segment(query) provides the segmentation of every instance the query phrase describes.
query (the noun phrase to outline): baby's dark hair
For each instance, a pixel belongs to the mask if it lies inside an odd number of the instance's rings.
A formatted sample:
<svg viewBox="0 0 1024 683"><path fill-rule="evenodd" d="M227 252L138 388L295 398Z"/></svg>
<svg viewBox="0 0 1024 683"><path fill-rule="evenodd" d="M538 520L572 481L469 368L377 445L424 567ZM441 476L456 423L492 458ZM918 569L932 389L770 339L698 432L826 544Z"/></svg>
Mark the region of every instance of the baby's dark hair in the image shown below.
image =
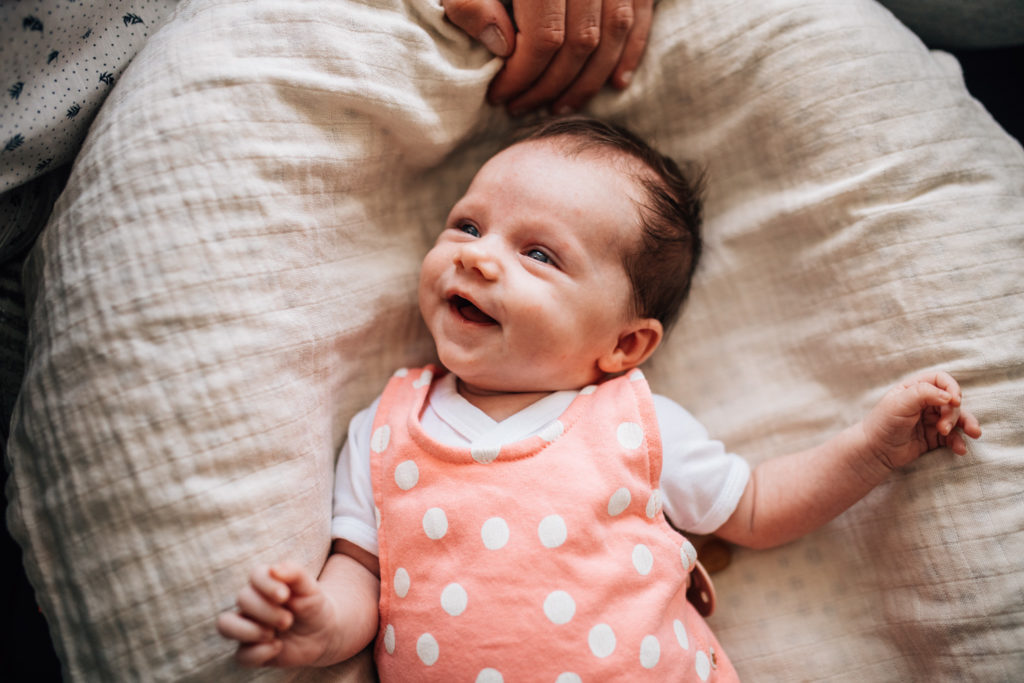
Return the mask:
<svg viewBox="0 0 1024 683"><path fill-rule="evenodd" d="M622 260L632 286L634 312L641 317L658 319L667 331L677 319L687 298L702 249L701 237L703 173L698 171L689 178L672 159L659 153L637 136L623 127L586 117L574 116L550 120L520 132L511 144L560 138L575 144L565 151L572 156L589 151L619 153L638 162L649 172L635 173L635 180L647 196L640 208L641 239L637 248L627 250Z"/></svg>

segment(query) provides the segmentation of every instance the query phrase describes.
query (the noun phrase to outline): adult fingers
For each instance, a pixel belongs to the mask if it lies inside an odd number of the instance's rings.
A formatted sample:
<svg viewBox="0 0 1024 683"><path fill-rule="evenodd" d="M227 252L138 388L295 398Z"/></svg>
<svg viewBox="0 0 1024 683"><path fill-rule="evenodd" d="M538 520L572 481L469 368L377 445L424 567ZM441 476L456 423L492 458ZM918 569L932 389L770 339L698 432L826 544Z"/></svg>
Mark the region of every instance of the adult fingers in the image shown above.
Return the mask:
<svg viewBox="0 0 1024 683"><path fill-rule="evenodd" d="M514 0L514 9L519 31L514 50L502 69L491 83L488 94L489 101L493 104L501 104L523 92L536 81L563 45L566 29L566 0Z"/></svg>
<svg viewBox="0 0 1024 683"><path fill-rule="evenodd" d="M634 24L635 14L632 0L605 0L602 9L601 40L598 46L579 75L567 91L557 98L552 107L553 112L562 113L579 109L597 93L608 80L621 58L626 40Z"/></svg>
<svg viewBox="0 0 1024 683"><path fill-rule="evenodd" d="M634 0L634 19L633 26L626 40L620 60L612 76L612 83L616 88L623 89L629 86L632 81L633 75L643 57L647 44L653 19L653 0Z"/></svg>
<svg viewBox="0 0 1024 683"><path fill-rule="evenodd" d="M522 112L550 102L565 91L581 71L590 56L598 47L602 40L601 28L602 20L602 0L568 0L565 22L566 26L563 44L537 81L522 94L509 101L508 108L513 113Z"/></svg>
<svg viewBox="0 0 1024 683"><path fill-rule="evenodd" d="M504 58L512 53L515 42L515 31L511 20L503 4L498 0L443 0L443 7L449 20L469 35L482 43L495 55Z"/></svg>

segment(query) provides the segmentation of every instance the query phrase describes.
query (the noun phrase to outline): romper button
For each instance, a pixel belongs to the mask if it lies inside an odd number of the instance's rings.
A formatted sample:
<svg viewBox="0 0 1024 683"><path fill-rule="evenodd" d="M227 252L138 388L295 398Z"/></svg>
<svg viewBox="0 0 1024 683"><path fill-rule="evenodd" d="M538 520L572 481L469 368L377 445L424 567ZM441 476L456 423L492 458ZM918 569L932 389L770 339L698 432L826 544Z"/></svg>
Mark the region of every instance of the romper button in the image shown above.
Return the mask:
<svg viewBox="0 0 1024 683"><path fill-rule="evenodd" d="M713 574L723 570L728 567L731 562L731 549L725 542L720 539L713 537L709 537L702 542L698 542L697 546L698 554L698 558L709 574Z"/></svg>

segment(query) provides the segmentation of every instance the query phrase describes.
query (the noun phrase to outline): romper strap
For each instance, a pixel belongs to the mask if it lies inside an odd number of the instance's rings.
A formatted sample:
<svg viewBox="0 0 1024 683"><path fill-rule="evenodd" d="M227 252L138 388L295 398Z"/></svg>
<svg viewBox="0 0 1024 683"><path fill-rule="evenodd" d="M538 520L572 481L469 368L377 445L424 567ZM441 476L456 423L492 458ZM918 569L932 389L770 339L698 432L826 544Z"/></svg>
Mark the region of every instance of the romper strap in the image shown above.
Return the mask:
<svg viewBox="0 0 1024 683"><path fill-rule="evenodd" d="M714 611L716 604L716 596L713 584L708 573L698 559L690 575L690 583L686 595L688 601L693 604L698 613L705 617L710 616Z"/></svg>

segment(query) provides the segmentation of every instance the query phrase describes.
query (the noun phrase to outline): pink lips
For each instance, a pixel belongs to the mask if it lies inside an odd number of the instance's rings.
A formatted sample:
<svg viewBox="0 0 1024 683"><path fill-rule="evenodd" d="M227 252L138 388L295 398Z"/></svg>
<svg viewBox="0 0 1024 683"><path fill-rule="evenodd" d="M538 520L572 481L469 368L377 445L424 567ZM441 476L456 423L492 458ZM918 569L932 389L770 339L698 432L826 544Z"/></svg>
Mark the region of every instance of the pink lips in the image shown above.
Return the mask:
<svg viewBox="0 0 1024 683"><path fill-rule="evenodd" d="M496 320L485 313L472 302L464 297L458 295L454 295L449 298L449 304L454 312L468 322L480 324L497 324Z"/></svg>

